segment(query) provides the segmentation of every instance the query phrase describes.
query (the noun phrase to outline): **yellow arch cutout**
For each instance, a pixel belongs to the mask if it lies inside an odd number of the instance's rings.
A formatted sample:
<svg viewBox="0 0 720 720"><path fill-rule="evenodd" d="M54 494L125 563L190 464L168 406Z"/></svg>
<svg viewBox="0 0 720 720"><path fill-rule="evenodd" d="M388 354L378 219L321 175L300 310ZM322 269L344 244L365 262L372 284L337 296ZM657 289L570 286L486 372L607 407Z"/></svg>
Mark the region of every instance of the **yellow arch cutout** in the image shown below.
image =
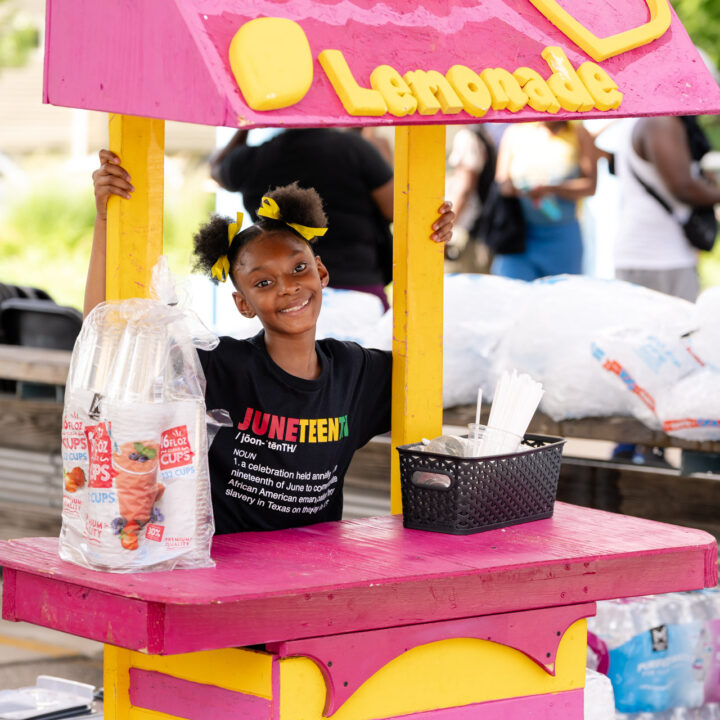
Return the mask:
<svg viewBox="0 0 720 720"><path fill-rule="evenodd" d="M599 38L586 28L554 0L529 0L535 7L562 32L596 61L601 61L649 43L663 35L669 28L671 21L671 11L667 0L645 0L650 12L650 20L643 25L605 38Z"/></svg>
<svg viewBox="0 0 720 720"><path fill-rule="evenodd" d="M529 695L559 693L584 687L587 646L586 619L574 622L563 636L558 648L554 677L520 651L492 641L470 638L452 638L414 647L395 658L369 678L330 716L330 720L362 720L400 716ZM326 720L323 711L326 699L327 686L321 670L312 659L300 656L280 659L280 720Z"/></svg>

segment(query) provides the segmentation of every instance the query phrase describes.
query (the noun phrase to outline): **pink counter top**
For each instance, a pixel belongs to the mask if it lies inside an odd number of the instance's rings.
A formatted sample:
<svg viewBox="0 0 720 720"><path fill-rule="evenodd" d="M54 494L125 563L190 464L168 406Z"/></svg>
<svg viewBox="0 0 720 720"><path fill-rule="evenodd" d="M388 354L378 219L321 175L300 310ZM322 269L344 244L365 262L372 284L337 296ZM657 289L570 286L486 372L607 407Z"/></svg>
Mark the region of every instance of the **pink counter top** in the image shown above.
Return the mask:
<svg viewBox="0 0 720 720"><path fill-rule="evenodd" d="M21 620L132 649L164 654L265 643L541 608L590 603L602 599L695 589L717 584L717 549L714 537L704 532L557 502L554 518L468 536L455 536L404 529L399 515L316 525L293 530L220 536L214 539L213 556L218 566L211 569L125 575L90 571L58 559L56 538L31 538L0 543L0 562L4 567L3 618Z"/></svg>

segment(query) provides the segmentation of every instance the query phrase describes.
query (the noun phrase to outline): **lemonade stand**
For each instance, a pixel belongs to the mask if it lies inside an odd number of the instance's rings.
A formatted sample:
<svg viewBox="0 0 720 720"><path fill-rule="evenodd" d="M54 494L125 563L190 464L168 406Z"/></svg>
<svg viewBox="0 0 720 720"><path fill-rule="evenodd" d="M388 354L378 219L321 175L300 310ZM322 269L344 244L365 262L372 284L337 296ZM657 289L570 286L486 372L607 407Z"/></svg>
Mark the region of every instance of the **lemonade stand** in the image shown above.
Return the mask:
<svg viewBox="0 0 720 720"><path fill-rule="evenodd" d="M59 560L56 539L36 538L0 543L0 562L4 567L3 617L49 627L105 642L105 715L114 720L262 718L285 720L405 718L435 720L582 717L586 659L586 625L597 600L708 587L717 583L717 550L714 538L703 532L558 503L551 519L460 537L403 528L396 455L392 481L392 515L272 532L220 536L212 544L216 568L127 575L93 572ZM717 112L720 94L667 0L565 0L455 0L294 0L152 0L47 0L45 102L109 112L110 148L121 157L137 188L131 201L111 200L108 209L107 299L122 299L147 293L151 268L162 249L164 119L244 128L395 125L393 446L439 435L442 423L442 331L443 253L426 237L444 193L446 124Z"/></svg>

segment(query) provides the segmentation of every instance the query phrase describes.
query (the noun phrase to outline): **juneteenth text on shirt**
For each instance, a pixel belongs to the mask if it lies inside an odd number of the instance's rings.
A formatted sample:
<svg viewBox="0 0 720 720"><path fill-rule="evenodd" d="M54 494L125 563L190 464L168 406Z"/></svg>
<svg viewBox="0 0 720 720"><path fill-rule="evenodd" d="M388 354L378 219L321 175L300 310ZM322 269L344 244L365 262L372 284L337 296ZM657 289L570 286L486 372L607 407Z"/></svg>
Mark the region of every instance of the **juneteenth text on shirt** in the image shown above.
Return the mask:
<svg viewBox="0 0 720 720"><path fill-rule="evenodd" d="M349 436L349 427L347 415L325 418L298 418L279 416L271 413L267 413L248 407L243 418L237 425L238 432L235 439L256 444L265 444L257 439L266 435L269 440L275 440L284 442L317 443L334 442ZM249 429L255 437L246 433Z"/></svg>

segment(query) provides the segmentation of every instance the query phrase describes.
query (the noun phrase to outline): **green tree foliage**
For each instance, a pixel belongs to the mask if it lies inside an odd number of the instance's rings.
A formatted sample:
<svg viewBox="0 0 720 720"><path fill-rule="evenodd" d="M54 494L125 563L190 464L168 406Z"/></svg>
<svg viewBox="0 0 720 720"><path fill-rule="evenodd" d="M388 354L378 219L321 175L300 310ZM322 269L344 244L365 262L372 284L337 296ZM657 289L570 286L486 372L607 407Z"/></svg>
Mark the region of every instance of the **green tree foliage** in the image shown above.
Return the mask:
<svg viewBox="0 0 720 720"><path fill-rule="evenodd" d="M15 0L0 0L0 70L5 67L16 67L21 66L26 62L29 55L39 44L40 35L39 29L30 22L18 9Z"/></svg>
<svg viewBox="0 0 720 720"><path fill-rule="evenodd" d="M28 166L28 181L25 187L11 187L0 202L0 283L43 288L60 304L82 307L84 284L90 253L95 212L95 205L89 173L82 167L70 172L63 159L44 156ZM207 169L204 158L189 157L183 160L178 171L183 183L170 192L166 186L163 241L165 254L173 272L180 276L189 275L191 268L192 235L212 211L214 196L206 190Z"/></svg>

